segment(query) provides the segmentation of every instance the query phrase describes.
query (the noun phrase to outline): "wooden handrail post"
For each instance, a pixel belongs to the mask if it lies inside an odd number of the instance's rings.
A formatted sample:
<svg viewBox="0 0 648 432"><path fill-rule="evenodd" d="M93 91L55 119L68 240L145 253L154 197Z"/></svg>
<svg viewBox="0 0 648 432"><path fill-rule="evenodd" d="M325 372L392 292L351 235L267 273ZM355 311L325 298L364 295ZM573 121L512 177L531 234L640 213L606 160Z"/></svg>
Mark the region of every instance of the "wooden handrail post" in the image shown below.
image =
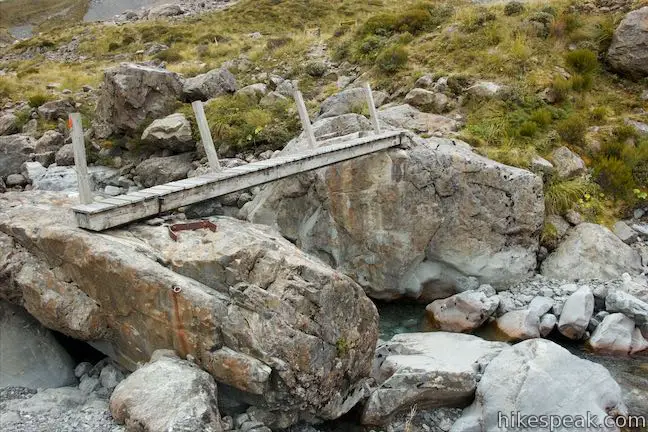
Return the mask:
<svg viewBox="0 0 648 432"><path fill-rule="evenodd" d="M377 112L371 88L369 82L365 82L364 88L365 88L366 95L369 111L370 117L374 130L375 134L380 134L381 132Z"/></svg>
<svg viewBox="0 0 648 432"><path fill-rule="evenodd" d="M79 197L81 204L91 204L93 200L88 176L88 172L83 130L81 117L80 113L71 113L69 116L69 126L71 129L71 133L77 179L79 193Z"/></svg>
<svg viewBox="0 0 648 432"><path fill-rule="evenodd" d="M221 167L216 150L215 149L211 134L206 117L202 101L192 101L192 106L202 141L211 171L220 171Z"/></svg>
<svg viewBox="0 0 648 432"><path fill-rule="evenodd" d="M294 96L298 111L303 128L308 140L311 147L316 147L316 141L312 127L306 107L301 92L295 89Z"/></svg>

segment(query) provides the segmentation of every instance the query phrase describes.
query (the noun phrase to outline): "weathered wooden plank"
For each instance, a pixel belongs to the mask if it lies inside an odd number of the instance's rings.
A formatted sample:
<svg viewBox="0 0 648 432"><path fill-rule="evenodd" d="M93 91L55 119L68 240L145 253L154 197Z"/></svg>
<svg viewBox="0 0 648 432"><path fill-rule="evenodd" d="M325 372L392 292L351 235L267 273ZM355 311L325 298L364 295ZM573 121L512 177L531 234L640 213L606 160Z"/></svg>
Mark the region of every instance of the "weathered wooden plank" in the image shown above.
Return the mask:
<svg viewBox="0 0 648 432"><path fill-rule="evenodd" d="M71 135L72 141L79 194L79 197L81 204L88 204L92 203L92 197L88 174L85 145L81 117L80 113L71 113L69 116L69 120L72 130Z"/></svg>
<svg viewBox="0 0 648 432"><path fill-rule="evenodd" d="M401 132L387 132L381 134L358 138L350 141L332 144L276 158L174 182L145 189L122 196L106 199L104 202L74 207L78 225L84 228L99 231L180 207L266 183L297 174L373 153L401 145Z"/></svg>
<svg viewBox="0 0 648 432"><path fill-rule="evenodd" d="M214 145L208 123L205 115L202 101L194 101L192 105L201 138L211 171L221 171L221 166Z"/></svg>

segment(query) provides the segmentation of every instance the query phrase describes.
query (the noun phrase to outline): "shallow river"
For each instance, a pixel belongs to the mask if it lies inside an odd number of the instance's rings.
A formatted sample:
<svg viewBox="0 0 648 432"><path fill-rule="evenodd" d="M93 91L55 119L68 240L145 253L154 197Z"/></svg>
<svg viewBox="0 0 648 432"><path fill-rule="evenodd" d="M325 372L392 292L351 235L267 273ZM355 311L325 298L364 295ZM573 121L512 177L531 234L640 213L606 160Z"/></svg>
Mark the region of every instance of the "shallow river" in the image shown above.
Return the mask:
<svg viewBox="0 0 648 432"><path fill-rule="evenodd" d="M0 27L7 27L12 35L18 38L25 38L31 36L35 26L48 21L63 20L71 22L80 21L98 21L109 20L115 16L127 10L136 10L143 7L156 4L173 3L175 0L45 0L41 1L31 0L0 0Z"/></svg>
<svg viewBox="0 0 648 432"><path fill-rule="evenodd" d="M550 339L567 349L574 355L600 364L607 368L625 392L631 392L637 395L641 395L644 401L648 403L648 356L633 357L611 357L595 355L584 348L584 344L567 340L559 335ZM426 331L432 331L425 317L425 305L414 303L378 303L377 305L380 316L380 339L387 340L397 333L404 333ZM479 332L479 336L492 340L497 338L495 333L487 328Z"/></svg>

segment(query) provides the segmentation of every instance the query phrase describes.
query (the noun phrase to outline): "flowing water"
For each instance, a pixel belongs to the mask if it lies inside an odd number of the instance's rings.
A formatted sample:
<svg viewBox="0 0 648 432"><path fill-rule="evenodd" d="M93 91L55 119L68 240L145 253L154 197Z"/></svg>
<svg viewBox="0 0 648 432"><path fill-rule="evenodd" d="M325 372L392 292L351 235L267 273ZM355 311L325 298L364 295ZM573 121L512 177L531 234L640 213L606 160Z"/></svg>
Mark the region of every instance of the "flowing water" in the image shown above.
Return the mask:
<svg viewBox="0 0 648 432"><path fill-rule="evenodd" d="M127 10L136 10L140 8L156 4L173 3L175 0L0 0L0 27L8 28L9 32L15 37L20 39L30 37L38 26L52 24L70 23L84 21L100 21L109 20Z"/></svg>
<svg viewBox="0 0 648 432"><path fill-rule="evenodd" d="M648 415L648 411L643 413L648 403L648 356L626 357L612 357L597 355L587 350L584 344L568 340L555 332L549 338L562 346L578 357L600 364L608 369L610 373L621 386L625 394L631 393L635 396L631 399L643 401L634 407L634 413ZM426 318L424 304L396 302L392 303L376 303L380 317L380 338L388 341L394 334L415 332L434 331ZM477 332L478 336L490 340L498 340L498 334L492 327L486 326Z"/></svg>

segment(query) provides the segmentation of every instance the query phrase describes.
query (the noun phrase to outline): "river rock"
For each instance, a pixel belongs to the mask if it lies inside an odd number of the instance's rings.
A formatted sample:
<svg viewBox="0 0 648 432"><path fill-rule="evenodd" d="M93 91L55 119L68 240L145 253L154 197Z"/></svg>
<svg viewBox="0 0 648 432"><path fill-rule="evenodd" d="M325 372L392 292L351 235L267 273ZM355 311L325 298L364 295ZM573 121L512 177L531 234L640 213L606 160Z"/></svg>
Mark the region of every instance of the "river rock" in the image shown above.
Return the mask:
<svg viewBox="0 0 648 432"><path fill-rule="evenodd" d="M449 98L442 93L438 93L420 88L413 88L406 96L404 100L405 103L427 112L438 114L446 112L450 101Z"/></svg>
<svg viewBox="0 0 648 432"><path fill-rule="evenodd" d="M605 367L587 360L580 359L555 343L542 339L531 339L505 349L490 362L477 386L475 400L472 405L465 409L463 415L451 428L451 432L463 432L474 431L495 432L504 429L516 429L512 424L511 413L521 416L537 415L576 416L596 416L600 419L611 414L623 416L627 414L627 409L623 401L620 388ZM572 429L562 426L552 430L564 432ZM599 429L613 432L617 428Z"/></svg>
<svg viewBox="0 0 648 432"><path fill-rule="evenodd" d="M576 177L584 173L586 168L584 161L575 153L565 146L561 146L552 152L551 156L554 166L559 177L564 179L568 179Z"/></svg>
<svg viewBox="0 0 648 432"><path fill-rule="evenodd" d="M41 175L34 176L31 180L34 189L45 191L70 192L78 191L78 185L76 169L72 167L49 166ZM88 177L90 184L92 190L101 189L112 180L116 180L119 176L119 170L113 168L101 166L92 166L88 168Z"/></svg>
<svg viewBox="0 0 648 432"><path fill-rule="evenodd" d="M152 7L148 13L148 19L155 19L165 17L169 17L181 15L185 12L180 5L176 4L163 4L161 5Z"/></svg>
<svg viewBox="0 0 648 432"><path fill-rule="evenodd" d="M162 357L156 361L146 364L120 383L115 389L110 398L110 410L114 419L120 424L125 424L128 430L162 431L183 430L189 431L222 432L222 427L217 402L217 390L215 381L209 374L190 362L178 358Z"/></svg>
<svg viewBox="0 0 648 432"><path fill-rule="evenodd" d="M460 125L457 121L447 117L435 114L422 112L411 106L406 104L389 107L379 111L378 116L381 122L389 128L404 129L411 130L417 133L423 134L446 135L451 132L457 131Z"/></svg>
<svg viewBox="0 0 648 432"><path fill-rule="evenodd" d="M621 313L613 313L606 316L597 327L588 341L588 343L595 352L626 355L630 353L632 341L632 337L635 326L634 321Z"/></svg>
<svg viewBox="0 0 648 432"><path fill-rule="evenodd" d="M491 342L471 335L434 332L430 333L413 333L397 335L376 350L373 375L379 387L373 391L365 405L362 416L362 424L380 425L385 423L395 414L416 405L419 409L439 407L463 407L469 404L472 399L479 377L490 360L509 345L501 342Z"/></svg>
<svg viewBox="0 0 648 432"><path fill-rule="evenodd" d="M59 166L70 166L75 164L74 155L74 150L72 144L65 144L56 152L55 159L55 163Z"/></svg>
<svg viewBox="0 0 648 432"><path fill-rule="evenodd" d="M9 135L14 134L19 132L18 122L18 118L13 114L8 112L3 112L5 113L0 113L0 136L5 135Z"/></svg>
<svg viewBox="0 0 648 432"><path fill-rule="evenodd" d="M55 130L48 130L40 137L36 143L35 148L35 153L40 153L53 151L57 151L64 145L65 137L59 132Z"/></svg>
<svg viewBox="0 0 648 432"><path fill-rule="evenodd" d="M70 207L76 200L58 194L33 191L0 195L0 236L0 296L30 303L31 313L39 319L50 317L61 332L70 335L81 318L83 326L76 338L88 341L130 371L148 360L156 349L173 349L183 357L189 356L233 393L234 399L298 421L297 412L314 421L338 418L362 399L364 384L369 374L378 334L378 316L374 305L355 282L296 248L272 229L225 217L211 219L218 225L215 232L205 229L181 231L176 242L169 237L168 226L135 223L98 234L77 228ZM88 302L81 317L69 312Z"/></svg>
<svg viewBox="0 0 648 432"><path fill-rule="evenodd" d="M179 153L191 151L195 149L195 144L193 139L191 125L184 115L180 113L174 113L164 118L155 120L144 130L141 138L144 143L157 150L162 149L168 149L175 153Z"/></svg>
<svg viewBox="0 0 648 432"><path fill-rule="evenodd" d="M258 102L262 99L268 94L269 90L267 85L263 83L255 83L257 84L252 84L244 87L240 89L236 92L237 95L241 95L252 99Z"/></svg>
<svg viewBox="0 0 648 432"><path fill-rule="evenodd" d="M622 72L626 73L631 77L637 78L648 75L648 6L646 6L628 13L620 23L614 33L612 41L607 54L608 61L613 68Z"/></svg>
<svg viewBox="0 0 648 432"><path fill-rule="evenodd" d="M76 112L76 107L72 101L65 99L58 100L46 102L37 108L38 114L45 119L51 121L55 121L59 119L67 120L70 113Z"/></svg>
<svg viewBox="0 0 648 432"><path fill-rule="evenodd" d="M35 139L27 135L16 134L7 136L0 136L0 177L5 178L11 174L20 173L22 164L30 159L30 154L34 152L36 143Z"/></svg>
<svg viewBox="0 0 648 432"><path fill-rule="evenodd" d="M584 279L597 279L608 280L618 278L624 273L641 273L642 269L640 256L636 251L622 241L608 229L600 225L589 223L582 223L570 230L565 239L552 254L547 257L542 265L542 274L551 279L573 280Z"/></svg>
<svg viewBox="0 0 648 432"><path fill-rule="evenodd" d="M620 312L634 320L637 324L641 325L648 322L648 303L641 300L630 294L617 289L612 289L607 295L605 302L605 307L608 312Z"/></svg>
<svg viewBox="0 0 648 432"><path fill-rule="evenodd" d="M77 383L74 373L75 365L73 359L57 341L49 330L44 327L22 309L0 300L0 366L0 387L16 386L35 389L40 388L53 388L66 386Z"/></svg>
<svg viewBox="0 0 648 432"><path fill-rule="evenodd" d="M412 137L409 151L394 149L269 184L242 208L241 216L255 222L273 226L304 251L315 255L360 283L372 297L390 299L406 296L424 299L437 299L439 290L446 292L468 276L475 277L479 283L490 283L496 287L527 278L536 266L536 254L543 217L542 180L531 172L506 166L472 153L464 143L441 139L422 140ZM366 118L353 114L320 120L313 124L316 136L346 134L372 128ZM302 134L286 146L280 155L288 155L310 147Z"/></svg>
<svg viewBox="0 0 648 432"><path fill-rule="evenodd" d="M516 341L540 337L539 324L540 326L540 319L537 314L532 313L529 309L522 310L509 311L497 319L495 324L498 330L505 336L507 340Z"/></svg>
<svg viewBox="0 0 648 432"><path fill-rule="evenodd" d="M104 82L97 103L94 126L96 137L100 139L106 138L114 133L134 133L150 119L161 118L173 112L177 105L177 99L181 96L183 87L180 77L176 74L164 69L130 63L122 63L121 65L104 71Z"/></svg>
<svg viewBox="0 0 648 432"><path fill-rule="evenodd" d="M106 397L98 392L88 394L76 387L66 387L43 389L38 391L17 387L7 387L0 389L0 425L5 432L40 431L75 432L125 432L125 428L115 423L110 414Z"/></svg>
<svg viewBox="0 0 648 432"><path fill-rule="evenodd" d="M594 310L594 297L591 289L587 286L582 286L568 298L563 307L558 324L558 330L565 336L571 339L577 340L582 338L585 334Z"/></svg>
<svg viewBox="0 0 648 432"><path fill-rule="evenodd" d="M25 186L27 183L27 179L21 174L10 174L6 179L6 186L10 188L18 186L19 187Z"/></svg>
<svg viewBox="0 0 648 432"><path fill-rule="evenodd" d="M135 174L139 179L140 183L146 187L154 186L186 178L189 171L193 169L192 165L193 153L184 153L182 154L165 157L153 157L145 160L135 168Z"/></svg>
<svg viewBox="0 0 648 432"><path fill-rule="evenodd" d="M541 337L546 337L552 332L556 325L558 320L554 314L544 314L541 318L539 325L539 331Z"/></svg>
<svg viewBox="0 0 648 432"><path fill-rule="evenodd" d="M629 225L622 221L618 221L613 225L613 230L614 234L621 239L624 243L628 244L632 244L638 240L638 233L632 229Z"/></svg>
<svg viewBox="0 0 648 432"><path fill-rule="evenodd" d="M469 332L481 326L496 311L500 299L496 296L488 297L482 292L478 291L466 291L442 300L437 300L433 302L426 307L426 311L431 321L440 329L444 331L455 332Z"/></svg>
<svg viewBox="0 0 648 432"><path fill-rule="evenodd" d="M191 101L200 100L204 101L224 94L233 93L237 90L238 86L236 79L232 73L225 68L221 68L212 70L208 72L185 80L182 91L185 101Z"/></svg>
<svg viewBox="0 0 648 432"><path fill-rule="evenodd" d="M466 89L466 93L474 97L485 99L503 99L507 97L510 92L510 88L506 86L494 82L484 81L478 81L473 85Z"/></svg>
<svg viewBox="0 0 648 432"><path fill-rule="evenodd" d="M365 89L360 87L348 89L334 95L330 96L322 102L318 119L339 116L343 114L354 113L360 112L367 108L367 98ZM387 98L387 94L380 91L372 91L375 107L381 107Z"/></svg>

